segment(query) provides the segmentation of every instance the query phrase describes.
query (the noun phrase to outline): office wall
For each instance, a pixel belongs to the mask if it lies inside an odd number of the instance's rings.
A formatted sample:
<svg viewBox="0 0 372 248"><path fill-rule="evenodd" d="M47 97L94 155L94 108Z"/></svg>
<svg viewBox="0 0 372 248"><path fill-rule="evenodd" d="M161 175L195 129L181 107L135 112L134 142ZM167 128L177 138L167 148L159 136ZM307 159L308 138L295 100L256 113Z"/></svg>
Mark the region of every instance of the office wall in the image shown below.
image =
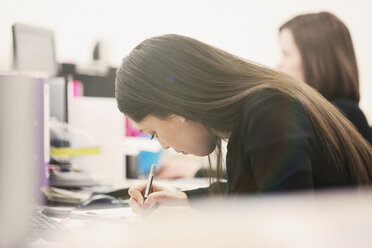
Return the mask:
<svg viewBox="0 0 372 248"><path fill-rule="evenodd" d="M327 10L334 12L347 24L352 33L359 63L361 80L361 106L367 114L370 123L372 124L372 57L370 24L372 23L372 3L368 0L317 0L309 1L287 0L276 1L262 0L224 0L203 1L199 0L178 1L170 0L145 1L141 0L132 1L124 0L87 1L83 0L0 0L0 70L7 70L11 68L11 25L15 22L22 22L42 26L53 29L56 35L57 57L60 62L89 63L95 40L100 38L105 40L109 49L107 53L110 63L115 66L119 64L122 58L126 54L138 43L147 37L167 33L176 33L194 37L236 54L242 57L270 66L274 66L279 62L280 54L277 39L277 30L280 24L294 15L310 11Z"/></svg>

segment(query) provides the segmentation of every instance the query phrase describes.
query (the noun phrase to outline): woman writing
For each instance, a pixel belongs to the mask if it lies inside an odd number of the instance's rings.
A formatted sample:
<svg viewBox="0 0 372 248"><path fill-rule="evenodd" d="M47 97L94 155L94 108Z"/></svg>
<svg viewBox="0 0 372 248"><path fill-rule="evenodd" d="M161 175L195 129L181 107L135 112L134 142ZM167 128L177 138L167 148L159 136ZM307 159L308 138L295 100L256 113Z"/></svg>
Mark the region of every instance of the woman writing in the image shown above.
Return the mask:
<svg viewBox="0 0 372 248"><path fill-rule="evenodd" d="M370 181L372 158L372 149L370 145L336 108L322 96L302 81L285 74L253 63L191 38L178 35L164 35L145 40L136 47L124 60L117 72L116 85L116 97L120 111L127 115L140 130L154 136L165 150L170 147L181 153L205 156L215 151L217 171L221 171L221 139L228 140L226 159L227 182L223 190L229 195L242 195L347 186L365 187ZM185 192L175 192L153 184L153 191L143 203L143 196L146 185L142 184L132 187L129 191L131 196L130 204L135 212L141 213L143 209L152 207L156 203L162 205L187 204L189 200L195 196L203 196L216 189L220 184L213 184L209 189L201 189Z"/></svg>

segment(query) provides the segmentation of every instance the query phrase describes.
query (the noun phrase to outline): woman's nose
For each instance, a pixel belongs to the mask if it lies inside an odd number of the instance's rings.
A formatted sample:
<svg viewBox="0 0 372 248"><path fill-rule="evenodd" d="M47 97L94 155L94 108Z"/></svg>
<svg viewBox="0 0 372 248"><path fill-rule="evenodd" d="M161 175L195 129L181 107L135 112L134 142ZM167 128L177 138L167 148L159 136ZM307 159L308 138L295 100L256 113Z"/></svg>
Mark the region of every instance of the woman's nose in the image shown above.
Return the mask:
<svg viewBox="0 0 372 248"><path fill-rule="evenodd" d="M165 150L170 148L168 147L170 146L161 145L164 150L165 148Z"/></svg>
<svg viewBox="0 0 372 248"><path fill-rule="evenodd" d="M282 71L283 63L281 60L277 65L276 68L277 69L281 71Z"/></svg>
<svg viewBox="0 0 372 248"><path fill-rule="evenodd" d="M158 139L157 139L162 148L165 150L169 148L169 146L164 144L163 142Z"/></svg>

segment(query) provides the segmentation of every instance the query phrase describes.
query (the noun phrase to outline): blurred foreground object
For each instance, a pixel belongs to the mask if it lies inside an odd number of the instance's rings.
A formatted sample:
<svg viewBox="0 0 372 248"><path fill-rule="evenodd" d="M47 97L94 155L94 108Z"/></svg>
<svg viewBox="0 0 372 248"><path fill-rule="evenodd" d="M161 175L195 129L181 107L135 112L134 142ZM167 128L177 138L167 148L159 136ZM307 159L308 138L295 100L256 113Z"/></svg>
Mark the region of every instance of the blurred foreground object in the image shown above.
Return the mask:
<svg viewBox="0 0 372 248"><path fill-rule="evenodd" d="M228 202L216 200L210 201L203 201L196 205L198 212L186 207L171 207L161 208L151 216L141 222L124 221L122 225L98 225L90 228L74 238L63 243L63 247L102 247L102 243L106 247L179 247L183 248L198 247L313 247L360 247L370 247L372 243L370 232L372 228L372 192L359 192L351 191L329 191L315 194L311 192L282 195L265 195L250 198L232 199Z"/></svg>

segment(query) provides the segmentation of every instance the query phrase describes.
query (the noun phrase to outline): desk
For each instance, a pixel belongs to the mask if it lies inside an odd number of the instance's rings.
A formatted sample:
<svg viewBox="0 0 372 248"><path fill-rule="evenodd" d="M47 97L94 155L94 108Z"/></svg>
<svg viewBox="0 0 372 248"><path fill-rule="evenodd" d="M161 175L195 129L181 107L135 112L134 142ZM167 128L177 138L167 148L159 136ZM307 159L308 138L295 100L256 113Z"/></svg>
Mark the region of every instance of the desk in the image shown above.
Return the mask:
<svg viewBox="0 0 372 248"><path fill-rule="evenodd" d="M94 228L102 229L111 228L136 223L142 223L143 219L141 216L135 215L129 207L126 208L98 209L93 210L77 209L73 207L69 207L55 205L53 206L45 206L43 212L49 216L54 216L54 219L63 225L74 233L76 233L80 236L87 235L86 230L92 231L91 228L96 229ZM203 178L197 178L193 179L160 180L156 180L156 183L164 187L171 188L178 190L186 190L201 187L205 187L209 185L209 179ZM145 181L146 180L137 180L131 179L129 180L124 180L119 184L111 187L114 189L126 188L138 183ZM41 240L34 242L34 247L38 247L37 245L42 245L46 243ZM66 239L62 236L56 238L58 241ZM103 188L107 190L107 186Z"/></svg>
<svg viewBox="0 0 372 248"><path fill-rule="evenodd" d="M64 226L66 230L41 230L34 229L31 236L33 237L31 242L29 242L30 247L40 248L43 247L63 247L66 245L71 245L70 241L80 237L86 237L86 236L94 233L96 235L103 232L108 229L116 229L123 225L130 223L139 223L143 221L142 217L134 214L130 207L124 208L107 209L91 210L77 210L71 211L66 217L50 217ZM57 212L59 208L61 212L66 212L66 208L62 207L53 207L55 212Z"/></svg>
<svg viewBox="0 0 372 248"><path fill-rule="evenodd" d="M232 200L225 202L210 201L200 203L205 206L202 214L188 215L180 214L179 208L165 208L166 212L170 213L166 221L142 222L125 222L119 225L113 224L102 224L88 228L81 232L79 236L65 241L57 247L145 247L158 248L175 247L179 248L202 247L211 247L215 248L224 247L313 247L324 248L328 247L349 248L355 247L362 248L370 248L372 243L372 237L369 232L372 228L372 191L363 192L351 191L331 191L314 195L304 194L270 195ZM178 213L172 216L171 213Z"/></svg>

